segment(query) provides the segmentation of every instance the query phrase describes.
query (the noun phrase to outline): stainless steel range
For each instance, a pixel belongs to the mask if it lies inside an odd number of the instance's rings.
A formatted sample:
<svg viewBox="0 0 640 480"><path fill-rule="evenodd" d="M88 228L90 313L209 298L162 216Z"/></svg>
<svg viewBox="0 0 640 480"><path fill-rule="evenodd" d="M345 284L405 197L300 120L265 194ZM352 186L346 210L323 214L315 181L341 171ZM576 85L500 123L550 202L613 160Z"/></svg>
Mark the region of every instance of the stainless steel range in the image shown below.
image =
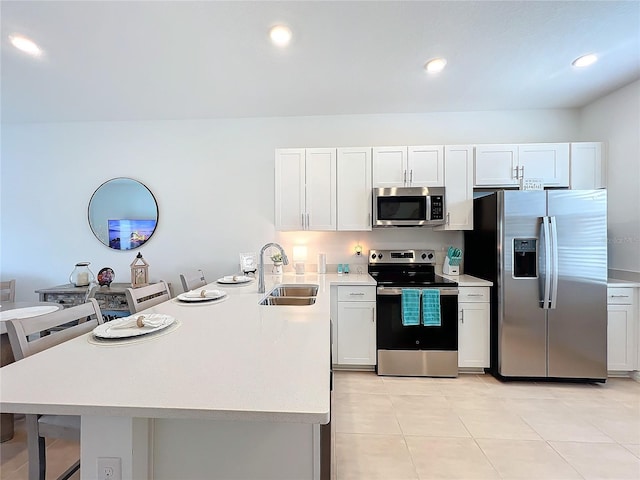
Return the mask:
<svg viewBox="0 0 640 480"><path fill-rule="evenodd" d="M370 250L368 272L377 282L376 314L377 328L377 375L456 377L458 372L458 284L435 273L435 252L431 250ZM435 324L420 322L416 324L408 324L404 309L407 304L406 296L410 294L432 297L434 290L437 290L439 322ZM424 304L420 303L420 314L424 316Z"/></svg>

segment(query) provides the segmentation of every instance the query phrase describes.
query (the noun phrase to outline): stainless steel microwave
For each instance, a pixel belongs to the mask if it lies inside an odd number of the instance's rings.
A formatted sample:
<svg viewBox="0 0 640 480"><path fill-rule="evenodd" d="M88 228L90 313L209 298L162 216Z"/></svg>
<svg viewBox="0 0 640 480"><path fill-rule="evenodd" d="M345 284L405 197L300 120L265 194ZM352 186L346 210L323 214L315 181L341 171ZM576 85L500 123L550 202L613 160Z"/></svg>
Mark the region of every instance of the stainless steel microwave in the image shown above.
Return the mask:
<svg viewBox="0 0 640 480"><path fill-rule="evenodd" d="M445 200L445 187L393 187L389 188L373 188L373 227L377 228L386 227L408 227L435 226L444 224Z"/></svg>

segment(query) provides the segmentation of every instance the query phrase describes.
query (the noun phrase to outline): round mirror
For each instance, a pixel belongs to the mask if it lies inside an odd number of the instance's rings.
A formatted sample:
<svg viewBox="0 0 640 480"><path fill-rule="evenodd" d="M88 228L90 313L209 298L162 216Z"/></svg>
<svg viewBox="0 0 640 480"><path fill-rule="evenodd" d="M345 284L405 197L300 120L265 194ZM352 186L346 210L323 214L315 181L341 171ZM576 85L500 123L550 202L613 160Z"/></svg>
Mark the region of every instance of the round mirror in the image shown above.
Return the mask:
<svg viewBox="0 0 640 480"><path fill-rule="evenodd" d="M115 178L104 183L94 192L89 203L88 212L88 218L90 226L95 236L105 245L116 250L130 250L142 246L152 235L156 229L158 218L158 208L155 198L151 192L144 184L129 178Z"/></svg>

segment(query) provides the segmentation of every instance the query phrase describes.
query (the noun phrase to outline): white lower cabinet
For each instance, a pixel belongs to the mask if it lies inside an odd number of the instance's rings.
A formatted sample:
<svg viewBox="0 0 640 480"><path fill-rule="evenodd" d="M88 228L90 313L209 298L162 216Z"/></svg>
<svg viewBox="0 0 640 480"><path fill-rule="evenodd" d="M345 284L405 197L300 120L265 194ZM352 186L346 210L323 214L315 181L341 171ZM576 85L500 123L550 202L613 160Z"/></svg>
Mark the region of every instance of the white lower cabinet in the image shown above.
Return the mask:
<svg viewBox="0 0 640 480"><path fill-rule="evenodd" d="M636 350L635 335L636 323L635 314L636 306L635 301L634 288L608 288L608 304L607 359L608 371L631 371L636 369Z"/></svg>
<svg viewBox="0 0 640 480"><path fill-rule="evenodd" d="M333 363L338 365L351 366L374 366L376 362L376 317L375 286L336 286L332 291L332 317L334 332L334 350Z"/></svg>
<svg viewBox="0 0 640 480"><path fill-rule="evenodd" d="M459 287L458 320L458 368L488 368L490 364L490 300L489 287Z"/></svg>

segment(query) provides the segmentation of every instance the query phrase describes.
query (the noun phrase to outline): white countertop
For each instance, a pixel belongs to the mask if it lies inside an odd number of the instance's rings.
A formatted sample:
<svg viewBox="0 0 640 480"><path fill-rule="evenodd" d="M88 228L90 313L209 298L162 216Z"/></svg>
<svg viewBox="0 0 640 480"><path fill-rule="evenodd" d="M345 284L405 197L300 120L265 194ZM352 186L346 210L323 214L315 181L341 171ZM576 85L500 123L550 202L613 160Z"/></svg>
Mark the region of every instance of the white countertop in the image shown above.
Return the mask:
<svg viewBox="0 0 640 480"><path fill-rule="evenodd" d="M457 282L459 286L466 287L480 286L481 287L489 287L493 285L493 282L485 280L469 275L464 274L458 275L447 275L440 273L443 277Z"/></svg>
<svg viewBox="0 0 640 480"><path fill-rule="evenodd" d="M636 287L640 287L640 282L637 282L625 280L612 279L608 279L607 284L608 287L617 288L631 287L632 288Z"/></svg>
<svg viewBox="0 0 640 480"><path fill-rule="evenodd" d="M172 315L180 322L179 328L165 335L126 345L94 345L84 335L0 369L0 407L3 412L68 414L160 418L201 418L227 420L247 420L313 423L327 423L329 419L330 355L330 284L376 285L369 275L314 274L266 276L267 292L277 283L313 283L319 286L316 304L309 306L261 306L257 303L265 294L257 294L257 280L244 287L212 284L206 287L228 291L228 298L216 304L186 304L173 299L147 311Z"/></svg>

